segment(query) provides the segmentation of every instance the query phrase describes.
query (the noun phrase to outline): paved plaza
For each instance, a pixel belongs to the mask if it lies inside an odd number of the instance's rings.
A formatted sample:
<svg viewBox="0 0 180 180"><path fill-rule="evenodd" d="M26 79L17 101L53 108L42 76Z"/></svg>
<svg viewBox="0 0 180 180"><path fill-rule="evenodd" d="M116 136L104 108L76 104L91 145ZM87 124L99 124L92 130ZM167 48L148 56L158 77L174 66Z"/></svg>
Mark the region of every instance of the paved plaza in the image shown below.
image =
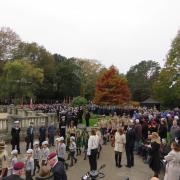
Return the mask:
<svg viewBox="0 0 180 180"><path fill-rule="evenodd" d="M124 152L122 160L122 164L123 166L124 167L120 168L115 167L114 154L113 148L108 144L103 146L102 152L99 160L98 161L98 166L99 168L102 164L106 164L106 166L103 170L106 176L103 180L123 180L123 176L127 176L131 179L129 180L149 180L153 173L146 163L144 165L142 158L137 155L135 155L135 165L133 168L129 168L125 167L126 163L126 159L125 152ZM73 167L69 167L67 171L68 180L80 180L80 177L84 175L89 169L89 164L88 159L84 160L83 160L84 154L80 156L77 156L78 161L77 162ZM25 157L24 153L25 151L25 143L21 143L21 149L22 155L21 153L20 158L23 160ZM11 150L11 146L7 144L7 148L10 153ZM160 180L163 180L163 176L162 174Z"/></svg>

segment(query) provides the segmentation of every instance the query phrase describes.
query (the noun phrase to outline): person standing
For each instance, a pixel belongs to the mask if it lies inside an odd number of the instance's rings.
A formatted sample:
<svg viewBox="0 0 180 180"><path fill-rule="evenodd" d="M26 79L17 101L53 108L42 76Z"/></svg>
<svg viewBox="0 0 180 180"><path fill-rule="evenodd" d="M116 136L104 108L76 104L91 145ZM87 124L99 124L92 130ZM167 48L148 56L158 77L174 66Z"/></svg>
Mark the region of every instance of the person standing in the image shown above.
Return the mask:
<svg viewBox="0 0 180 180"><path fill-rule="evenodd" d="M86 125L86 127L90 127L89 126L90 113L88 110L85 115Z"/></svg>
<svg viewBox="0 0 180 180"><path fill-rule="evenodd" d="M32 156L33 154L33 150L32 149L28 149L26 153L27 153L26 161L25 162L26 180L33 180L32 175L33 177L34 167L34 161Z"/></svg>
<svg viewBox="0 0 180 180"><path fill-rule="evenodd" d="M124 149L126 142L126 138L123 132L123 129L121 128L119 128L115 135L115 147L114 149L115 153L115 157L116 167L122 168L120 167L122 167L121 163L122 153L124 150Z"/></svg>
<svg viewBox="0 0 180 180"><path fill-rule="evenodd" d="M135 132L133 126L133 122L130 122L130 124L128 128L127 127L126 138L126 143L125 147L127 160L127 164L126 167L130 168L134 166L134 155L133 153L135 141Z"/></svg>
<svg viewBox="0 0 180 180"><path fill-rule="evenodd" d="M0 142L0 179L3 177L7 176L8 168L8 154L5 147L5 142Z"/></svg>
<svg viewBox="0 0 180 180"><path fill-rule="evenodd" d="M87 154L89 158L90 170L92 171L96 171L97 169L97 155L98 151L99 141L98 136L97 138L95 129L92 129L91 132L91 134L88 141L88 145Z"/></svg>
<svg viewBox="0 0 180 180"><path fill-rule="evenodd" d="M11 153L12 157L11 158L10 166L9 170L11 171L11 174L13 174L13 170L14 164L18 161L17 156L18 152L15 148Z"/></svg>
<svg viewBox="0 0 180 180"><path fill-rule="evenodd" d="M14 127L12 127L11 132L12 137L11 142L12 146L12 150L17 149L19 154L20 152L20 145L19 147L20 141L20 132L21 130L19 126L19 121L15 121L14 123Z"/></svg>
<svg viewBox="0 0 180 180"><path fill-rule="evenodd" d="M32 122L30 122L30 125L27 129L27 138L26 142L27 140L26 150L30 149L29 148L30 143L31 145L31 149L33 149L34 134L34 126L33 128L34 123Z"/></svg>
<svg viewBox="0 0 180 180"><path fill-rule="evenodd" d="M139 149L142 138L142 127L139 121L139 119L136 119L135 122L134 131L135 129L135 151L138 155L139 152Z"/></svg>
<svg viewBox="0 0 180 180"><path fill-rule="evenodd" d="M178 125L177 124L177 120L173 120L173 124L170 130L171 140L174 140L175 138L176 132L180 129Z"/></svg>
<svg viewBox="0 0 180 180"><path fill-rule="evenodd" d="M180 178L180 138L175 138L175 141L173 141L171 147L172 149L167 156L166 156L163 158L167 161L165 175L164 180L175 180Z"/></svg>
<svg viewBox="0 0 180 180"><path fill-rule="evenodd" d="M39 129L39 140L40 144L39 142L40 148L42 146L42 142L46 140L46 131L45 122L42 122L42 125Z"/></svg>
<svg viewBox="0 0 180 180"><path fill-rule="evenodd" d="M41 158L41 166L47 165L47 158L50 152L49 148L48 147L48 143L49 142L45 141L42 143L42 147Z"/></svg>
<svg viewBox="0 0 180 180"><path fill-rule="evenodd" d="M152 135L149 136L151 140L151 144L146 146L149 148L149 154L151 158L150 163L149 161L149 166L154 172L154 177L157 177L158 178L160 170L160 145L161 143L160 138L157 132L153 132Z"/></svg>
<svg viewBox="0 0 180 180"><path fill-rule="evenodd" d="M61 137L62 135L65 139L66 135L66 117L64 116L62 116L59 123L60 135Z"/></svg>
<svg viewBox="0 0 180 180"><path fill-rule="evenodd" d="M22 162L16 162L14 165L13 170L13 174L10 175L3 178L3 180L24 180L24 179L20 177L24 174L24 168L25 164Z"/></svg>
<svg viewBox="0 0 180 180"><path fill-rule="evenodd" d="M70 138L69 152L70 152L71 163L70 166L73 166L73 160L74 160L76 164L77 160L75 157L76 150L77 148L76 147L75 138L76 137L72 136Z"/></svg>
<svg viewBox="0 0 180 180"><path fill-rule="evenodd" d="M49 142L49 146L54 146L54 139L56 132L56 126L55 128L53 121L50 126L48 128L48 136Z"/></svg>
<svg viewBox="0 0 180 180"><path fill-rule="evenodd" d="M166 139L167 137L167 125L165 120L164 119L163 117L160 121L160 124L158 130L159 135L161 139L162 141L162 139Z"/></svg>
<svg viewBox="0 0 180 180"><path fill-rule="evenodd" d="M34 147L33 148L34 154L33 152L34 164L34 171L33 175L35 175L36 171L36 166L38 169L38 173L40 169L39 161L40 159L40 153L39 142L35 141L37 142L34 142Z"/></svg>
<svg viewBox="0 0 180 180"><path fill-rule="evenodd" d="M52 169L52 172L54 176L54 180L67 180L67 176L65 171L63 162L59 161L58 160L57 153L55 152L53 152L49 154L48 157L48 163Z"/></svg>

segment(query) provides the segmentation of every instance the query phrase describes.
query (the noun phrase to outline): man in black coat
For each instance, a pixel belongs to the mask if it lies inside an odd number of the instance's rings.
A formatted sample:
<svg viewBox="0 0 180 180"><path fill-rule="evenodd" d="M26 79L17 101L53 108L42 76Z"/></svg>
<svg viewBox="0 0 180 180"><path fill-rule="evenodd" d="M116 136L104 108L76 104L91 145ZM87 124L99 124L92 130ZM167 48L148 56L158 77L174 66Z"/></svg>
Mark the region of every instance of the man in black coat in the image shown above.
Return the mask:
<svg viewBox="0 0 180 180"><path fill-rule="evenodd" d="M132 168L130 167L134 166L134 155L133 153L135 141L135 133L134 128L132 123L127 129L126 136L126 143L125 147L127 160L127 164L126 167Z"/></svg>
<svg viewBox="0 0 180 180"><path fill-rule="evenodd" d="M90 127L89 126L90 113L88 110L85 115L86 125L86 127Z"/></svg>
<svg viewBox="0 0 180 180"><path fill-rule="evenodd" d="M14 165L13 170L13 174L3 178L3 180L23 180L25 179L21 178L21 175L24 174L24 168L25 164L22 162L16 162Z"/></svg>
<svg viewBox="0 0 180 180"><path fill-rule="evenodd" d="M27 135L26 142L27 140L26 150L30 149L29 148L29 144L31 144L31 149L33 149L34 134L34 126L33 128L34 123L32 122L30 122L30 125L27 129Z"/></svg>
<svg viewBox="0 0 180 180"><path fill-rule="evenodd" d="M56 152L53 152L49 154L48 157L48 164L51 166L53 175L54 175L54 180L67 180L67 177L64 166L64 163L60 161L58 161L58 158Z"/></svg>
<svg viewBox="0 0 180 180"><path fill-rule="evenodd" d="M20 130L21 130L19 126L19 121L15 121L14 123L14 127L12 127L11 132L12 138L11 142L12 146L12 150L17 149L19 154L20 152L20 145L19 147L20 141Z"/></svg>
<svg viewBox="0 0 180 180"><path fill-rule="evenodd" d="M46 131L45 122L42 122L42 125L39 129L39 135L40 147L42 144L42 142L46 140Z"/></svg>

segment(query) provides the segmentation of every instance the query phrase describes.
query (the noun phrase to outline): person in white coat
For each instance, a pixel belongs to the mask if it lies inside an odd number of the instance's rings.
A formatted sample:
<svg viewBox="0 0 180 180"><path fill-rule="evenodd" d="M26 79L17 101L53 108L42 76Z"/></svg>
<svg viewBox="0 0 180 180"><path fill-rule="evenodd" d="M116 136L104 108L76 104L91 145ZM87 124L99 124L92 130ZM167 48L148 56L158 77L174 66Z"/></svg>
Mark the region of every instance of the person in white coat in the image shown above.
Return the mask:
<svg viewBox="0 0 180 180"><path fill-rule="evenodd" d="M115 157L116 167L120 167L118 168L122 167L121 163L122 153L124 150L124 149L126 142L126 138L124 132L123 134L123 129L121 128L119 128L117 132L115 134L115 145L114 149L115 153Z"/></svg>
<svg viewBox="0 0 180 180"><path fill-rule="evenodd" d="M167 162L165 174L164 180L179 180L180 178L180 137L179 139L175 139L174 143L173 141L171 147L172 149L167 156L164 157Z"/></svg>

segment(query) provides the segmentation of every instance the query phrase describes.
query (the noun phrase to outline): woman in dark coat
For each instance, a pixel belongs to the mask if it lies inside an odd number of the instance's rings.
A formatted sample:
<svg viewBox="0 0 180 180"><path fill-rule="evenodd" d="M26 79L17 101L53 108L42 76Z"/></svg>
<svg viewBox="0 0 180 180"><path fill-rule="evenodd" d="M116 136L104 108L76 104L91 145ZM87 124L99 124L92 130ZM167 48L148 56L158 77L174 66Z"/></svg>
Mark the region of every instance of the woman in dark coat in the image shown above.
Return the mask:
<svg viewBox="0 0 180 180"><path fill-rule="evenodd" d="M159 135L161 139L162 141L162 139L166 139L167 137L167 127L166 123L162 118L158 129Z"/></svg>
<svg viewBox="0 0 180 180"><path fill-rule="evenodd" d="M149 156L150 154L151 159L149 163L150 168L154 171L154 177L157 177L158 179L158 175L160 171L160 138L158 134L159 133L153 132L151 136L150 134L151 143L149 151Z"/></svg>

